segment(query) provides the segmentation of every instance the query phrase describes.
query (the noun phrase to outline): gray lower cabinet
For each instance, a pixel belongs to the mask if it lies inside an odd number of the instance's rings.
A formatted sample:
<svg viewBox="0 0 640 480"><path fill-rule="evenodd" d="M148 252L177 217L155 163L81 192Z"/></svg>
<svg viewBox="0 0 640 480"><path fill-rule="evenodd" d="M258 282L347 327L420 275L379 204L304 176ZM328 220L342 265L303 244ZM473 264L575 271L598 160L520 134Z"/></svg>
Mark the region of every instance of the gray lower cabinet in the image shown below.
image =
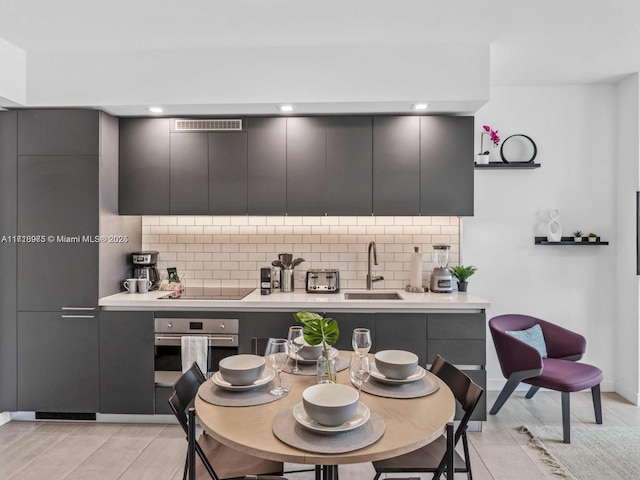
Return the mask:
<svg viewBox="0 0 640 480"><path fill-rule="evenodd" d="M299 216L304 215L324 215L326 211L326 182L327 178L326 157L326 119L322 117L313 118L297 117L287 118L286 149L286 211L287 215Z"/></svg>
<svg viewBox="0 0 640 480"><path fill-rule="evenodd" d="M69 314L57 312L18 312L18 410L23 411L87 413L97 412L99 407L99 327L97 314Z"/></svg>
<svg viewBox="0 0 640 480"><path fill-rule="evenodd" d="M420 117L394 117L373 117L373 214L378 215L420 215Z"/></svg>
<svg viewBox="0 0 640 480"><path fill-rule="evenodd" d="M170 119L164 118L120 118L119 152L119 214L124 215L165 215L170 213Z"/></svg>
<svg viewBox="0 0 640 480"><path fill-rule="evenodd" d="M287 338L289 326L298 325L293 317L293 312L239 312L239 318L240 322L239 329L239 353L251 353L251 338Z"/></svg>
<svg viewBox="0 0 640 480"><path fill-rule="evenodd" d="M187 214L192 215L199 215L208 214L209 202L209 178L208 139L207 133L170 133L170 214L175 215Z"/></svg>
<svg viewBox="0 0 640 480"><path fill-rule="evenodd" d="M472 161L474 148L473 141L474 117L465 117L426 116L420 118L420 215L433 215L472 216L474 208L474 165Z"/></svg>
<svg viewBox="0 0 640 480"><path fill-rule="evenodd" d="M427 354L427 315L423 313L379 313L375 315L375 327L376 351L389 350L408 350L418 355L419 365L424 366L428 363Z"/></svg>
<svg viewBox="0 0 640 480"><path fill-rule="evenodd" d="M375 352L377 345L375 336L376 326L376 315L372 313L336 313L328 312L324 314L325 317L334 318L338 323L340 333L338 341L334 346L340 350L352 351L352 336L354 328L366 328L370 330L372 343L371 352Z"/></svg>
<svg viewBox="0 0 640 480"><path fill-rule="evenodd" d="M17 233L17 213L16 209L17 195L17 111L0 112L0 252L0 315L0 411L17 411L17 342L16 295L17 245L14 240Z"/></svg>
<svg viewBox="0 0 640 480"><path fill-rule="evenodd" d="M119 414L154 414L154 317L153 312L129 312L101 311L100 316L100 402L99 409L100 413Z"/></svg>
<svg viewBox="0 0 640 480"><path fill-rule="evenodd" d="M83 237L94 237L99 234L98 181L99 160L97 156L43 156L18 156L17 229L20 236L37 237L37 241L19 243L17 250L17 306L19 311L58 311L64 307L96 308L98 296L98 273L99 243L86 242Z"/></svg>
<svg viewBox="0 0 640 480"><path fill-rule="evenodd" d="M248 142L248 214L253 215L286 215L287 200L286 183L286 153L287 143L286 118L249 118L247 122Z"/></svg>
<svg viewBox="0 0 640 480"><path fill-rule="evenodd" d="M327 121L326 150L326 209L327 215L371 215L373 211L373 134L371 117L328 117Z"/></svg>
<svg viewBox="0 0 640 480"><path fill-rule="evenodd" d="M247 215L248 188L247 131L240 132L209 132L208 137L209 186L208 184L209 214L214 215Z"/></svg>

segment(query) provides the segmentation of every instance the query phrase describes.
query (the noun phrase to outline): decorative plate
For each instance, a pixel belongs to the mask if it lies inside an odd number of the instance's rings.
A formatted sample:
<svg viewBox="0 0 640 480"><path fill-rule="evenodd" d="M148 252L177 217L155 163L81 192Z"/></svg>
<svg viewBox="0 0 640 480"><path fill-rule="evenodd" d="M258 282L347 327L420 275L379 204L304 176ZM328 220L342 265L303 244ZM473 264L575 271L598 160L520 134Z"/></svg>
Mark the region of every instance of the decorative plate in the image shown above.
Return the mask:
<svg viewBox="0 0 640 480"><path fill-rule="evenodd" d="M421 366L417 366L416 372L408 377L404 379L394 379L388 378L381 373L379 371L374 363L372 363L370 375L377 381L382 383L393 384L405 384L414 382L419 380L423 378L426 374L426 370Z"/></svg>
<svg viewBox="0 0 640 480"><path fill-rule="evenodd" d="M234 391L245 391L254 389L265 385L269 383L275 376L275 372L269 368L265 367L262 376L252 384L248 385L233 385L223 379L219 372L215 372L212 376L211 379L215 385L225 390Z"/></svg>
<svg viewBox="0 0 640 480"><path fill-rule="evenodd" d="M323 433L336 433L350 431L363 425L370 419L370 411L368 407L361 402L359 402L354 417L340 425L332 427L322 425L314 421L307 415L302 402L295 405L292 412L295 420L301 425L306 428L313 431Z"/></svg>

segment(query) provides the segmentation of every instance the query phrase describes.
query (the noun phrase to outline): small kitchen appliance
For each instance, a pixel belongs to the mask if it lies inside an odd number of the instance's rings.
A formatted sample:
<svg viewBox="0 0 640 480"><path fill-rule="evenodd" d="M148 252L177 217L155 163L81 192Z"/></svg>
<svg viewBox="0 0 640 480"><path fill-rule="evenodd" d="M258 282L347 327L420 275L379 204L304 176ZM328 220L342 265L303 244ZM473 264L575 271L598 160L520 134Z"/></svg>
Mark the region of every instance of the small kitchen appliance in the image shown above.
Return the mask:
<svg viewBox="0 0 640 480"><path fill-rule="evenodd" d="M307 293L339 293L339 269L308 269L306 276L306 285L305 289Z"/></svg>
<svg viewBox="0 0 640 480"><path fill-rule="evenodd" d="M273 276L272 267L262 267L260 270L260 289L261 295L268 295L272 293L273 287Z"/></svg>
<svg viewBox="0 0 640 480"><path fill-rule="evenodd" d="M154 290L158 289L160 278L157 267L157 261L159 252L155 251L146 251L144 252L136 252L132 254L132 261L134 266L133 271L133 277L137 279L146 279L152 282L148 290Z"/></svg>
<svg viewBox="0 0 640 480"><path fill-rule="evenodd" d="M452 277L448 269L450 246L448 245L434 245L433 260L435 267L431 275L430 287L432 292L437 293L452 293Z"/></svg>

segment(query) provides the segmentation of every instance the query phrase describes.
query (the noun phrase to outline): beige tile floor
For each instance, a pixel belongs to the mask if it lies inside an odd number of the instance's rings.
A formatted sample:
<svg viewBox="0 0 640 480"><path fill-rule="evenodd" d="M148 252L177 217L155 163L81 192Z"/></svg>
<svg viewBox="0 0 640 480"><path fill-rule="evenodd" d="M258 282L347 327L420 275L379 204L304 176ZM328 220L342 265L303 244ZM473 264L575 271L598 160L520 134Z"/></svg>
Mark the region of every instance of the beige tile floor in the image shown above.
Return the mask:
<svg viewBox="0 0 640 480"><path fill-rule="evenodd" d="M11 422L0 427L0 479L5 480L176 480L181 479L186 445L184 436L177 425L46 422ZM475 480L502 480L557 479L540 459L538 452L527 445L528 435L517 432L520 425L561 425L560 410L560 394L553 392L540 392L531 400L525 400L523 392L517 392L505 405L497 416L490 415L481 432L470 432L472 467ZM605 393L603 397L603 415L605 426L640 426L640 409L615 394ZM590 392L572 393L572 425L595 425ZM367 480L373 478L374 472L370 464L340 466L340 480ZM314 478L312 473L287 474L290 480L310 480ZM497 392L489 392L489 405L496 399ZM431 474L412 477L430 479ZM458 474L455 479L465 479L466 475Z"/></svg>

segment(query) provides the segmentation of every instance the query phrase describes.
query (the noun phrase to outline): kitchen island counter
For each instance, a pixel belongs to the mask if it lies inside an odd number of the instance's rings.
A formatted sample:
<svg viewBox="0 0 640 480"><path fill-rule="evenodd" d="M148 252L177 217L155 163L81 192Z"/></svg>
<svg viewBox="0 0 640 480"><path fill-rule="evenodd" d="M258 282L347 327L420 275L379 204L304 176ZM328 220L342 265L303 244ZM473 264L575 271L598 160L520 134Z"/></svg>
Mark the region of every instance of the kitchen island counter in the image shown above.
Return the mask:
<svg viewBox="0 0 640 480"><path fill-rule="evenodd" d="M155 311L168 310L220 311L231 310L240 312L263 311L294 311L307 310L311 311L354 312L426 312L483 311L491 306L487 300L471 294L454 292L449 294L426 292L428 293L412 293L399 290L346 290L333 294L310 294L303 291L289 293L275 292L270 295L261 295L258 288L240 300L160 299L172 292L162 291L131 294L125 292L101 298L98 305L104 310L128 310ZM386 300L374 299L360 300L346 299L344 294L352 292L372 293L397 292L402 300Z"/></svg>

